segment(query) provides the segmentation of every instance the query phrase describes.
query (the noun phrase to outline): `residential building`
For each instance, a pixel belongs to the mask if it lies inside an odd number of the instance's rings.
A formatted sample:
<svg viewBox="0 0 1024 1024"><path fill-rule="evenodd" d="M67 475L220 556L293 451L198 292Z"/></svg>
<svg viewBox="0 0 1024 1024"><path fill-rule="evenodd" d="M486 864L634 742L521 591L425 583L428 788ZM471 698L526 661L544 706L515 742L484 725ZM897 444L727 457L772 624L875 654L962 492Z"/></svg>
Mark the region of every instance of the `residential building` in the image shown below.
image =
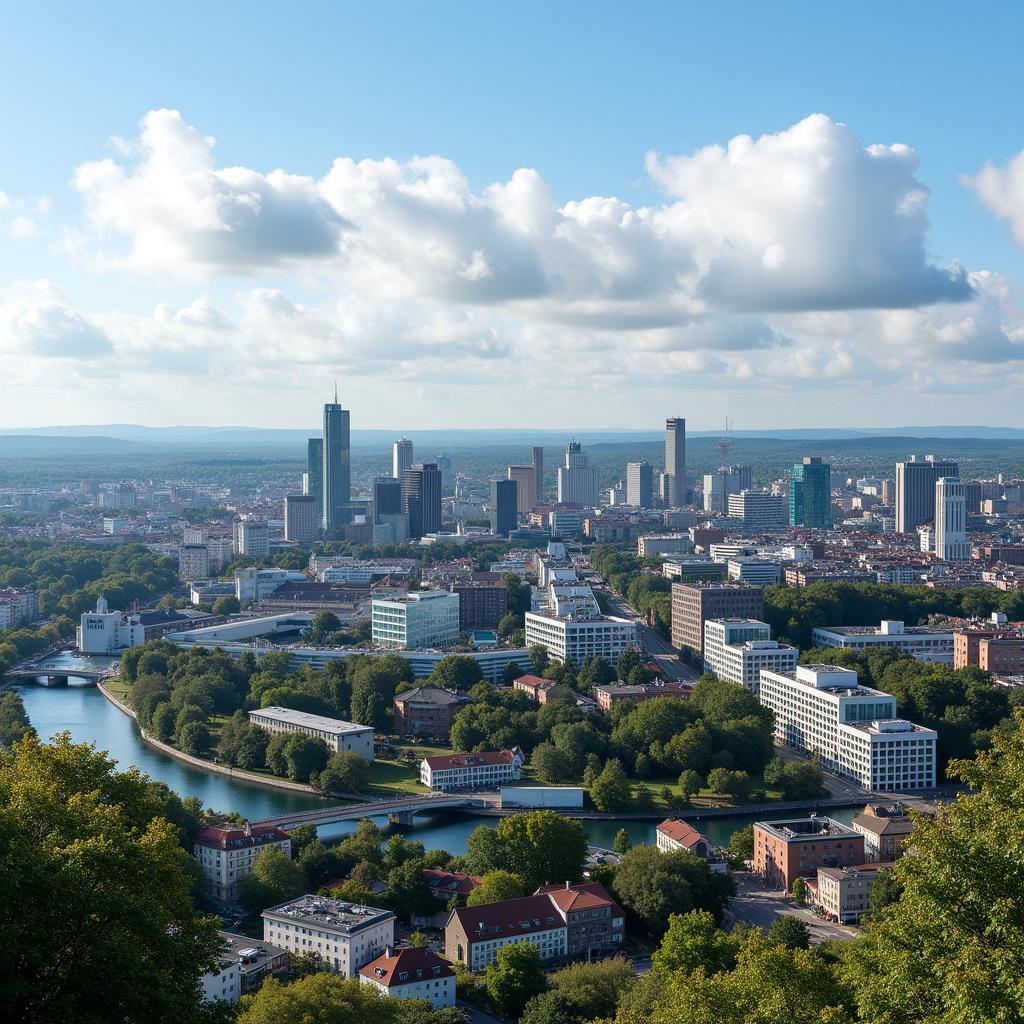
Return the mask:
<svg viewBox="0 0 1024 1024"><path fill-rule="evenodd" d="M411 539L417 539L440 530L442 519L442 494L441 473L435 463L425 463L412 465L403 472L401 480L402 510L408 519L408 534Z"/></svg>
<svg viewBox="0 0 1024 1024"><path fill-rule="evenodd" d="M855 814L852 823L852 828L864 835L865 860L872 862L891 862L901 857L906 850L906 846L913 829L913 824L906 808L901 804L867 804L863 810Z"/></svg>
<svg viewBox="0 0 1024 1024"><path fill-rule="evenodd" d="M956 477L943 476L937 480L935 498L935 550L936 558L943 561L970 561L972 553L972 547L966 532L966 501L963 481Z"/></svg>
<svg viewBox="0 0 1024 1024"><path fill-rule="evenodd" d="M461 580L450 585L450 592L459 595L459 629L464 632L479 629L496 629L500 621L508 611L508 590L506 584L498 582L488 582L472 580Z"/></svg>
<svg viewBox="0 0 1024 1024"><path fill-rule="evenodd" d="M559 503L567 503L585 507L591 507L597 505L597 469L589 464L589 459L582 451L580 442L570 441L566 448L564 465L558 468L557 481L557 499Z"/></svg>
<svg viewBox="0 0 1024 1024"><path fill-rule="evenodd" d="M857 672L832 665L798 665L793 672L761 671L759 701L774 712L776 743L818 757L824 769L853 779L866 789L896 791L934 788L936 775L936 732L896 717L896 699L888 694L858 685Z"/></svg>
<svg viewBox="0 0 1024 1024"><path fill-rule="evenodd" d="M206 579L210 576L209 552L205 544L181 544L178 549L179 563L179 573L187 582Z"/></svg>
<svg viewBox="0 0 1024 1024"><path fill-rule="evenodd" d="M441 904L447 905L454 896L459 905L465 906L469 895L483 881L482 876L476 876L463 873L453 872L438 868L425 868L422 873L430 890Z"/></svg>
<svg viewBox="0 0 1024 1024"><path fill-rule="evenodd" d="M456 790L485 788L492 791L505 782L520 780L523 757L521 752L516 748L507 750L448 754L425 757L420 764L420 782L429 789L442 792Z"/></svg>
<svg viewBox="0 0 1024 1024"><path fill-rule="evenodd" d="M448 737L455 712L468 701L468 697L436 686L422 686L407 690L395 696L393 700L395 731L399 736L423 736L446 742Z"/></svg>
<svg viewBox="0 0 1024 1024"><path fill-rule="evenodd" d="M849 867L818 867L815 880L807 884L809 901L826 919L841 923L857 924L870 909L870 897L872 888L880 870L887 865L879 864L863 864Z"/></svg>
<svg viewBox="0 0 1024 1024"><path fill-rule="evenodd" d="M237 899L239 879L251 872L257 856L266 848L278 848L286 857L291 858L291 839L287 832L275 827L262 826L254 830L248 824L241 826L207 827L199 831L193 839L193 854L203 871L207 894L219 902L233 902Z"/></svg>
<svg viewBox="0 0 1024 1024"><path fill-rule="evenodd" d="M786 525L787 513L785 497L764 489L744 489L737 493L729 493L727 510L729 518L741 520L743 531L750 532L778 529Z"/></svg>
<svg viewBox="0 0 1024 1024"><path fill-rule="evenodd" d="M0 589L0 629L5 630L28 624L38 618L39 614L38 594L34 589L18 587L5 587Z"/></svg>
<svg viewBox="0 0 1024 1024"><path fill-rule="evenodd" d="M358 753L371 763L374 759L373 737L374 731L372 727L282 707L266 707L248 712L250 721L271 733L298 733L323 740L332 752L352 751Z"/></svg>
<svg viewBox="0 0 1024 1024"><path fill-rule="evenodd" d="M518 485L515 479L491 479L490 484L490 514L491 532L498 536L508 536L509 532L518 526Z"/></svg>
<svg viewBox="0 0 1024 1024"><path fill-rule="evenodd" d="M535 645L543 647L552 659L562 662L570 660L579 665L585 657L599 656L613 663L624 650L637 646L637 625L629 619L596 614L591 617L577 618L570 616L564 618L527 611L525 618L525 643L528 648Z"/></svg>
<svg viewBox="0 0 1024 1024"><path fill-rule="evenodd" d="M896 532L912 534L917 526L934 522L936 481L943 477L958 477L958 464L952 461L939 460L933 455L926 455L923 460L918 460L917 456L911 456L908 461L896 463Z"/></svg>
<svg viewBox="0 0 1024 1024"><path fill-rule="evenodd" d="M393 444L393 469L392 476L396 479L401 480L405 471L413 465L414 457L414 446L411 440L403 436Z"/></svg>
<svg viewBox="0 0 1024 1024"><path fill-rule="evenodd" d="M236 521L233 526L233 546L235 554L255 558L265 558L269 556L270 550L268 523L264 520L249 517Z"/></svg>
<svg viewBox="0 0 1024 1024"><path fill-rule="evenodd" d="M662 499L666 507L679 509L687 505L686 442L686 431L685 418L666 418L665 455L665 468Z"/></svg>
<svg viewBox="0 0 1024 1024"><path fill-rule="evenodd" d="M435 1009L454 1006L456 999L455 975L448 963L427 947L407 947L396 949L388 946L385 952L358 970L360 983L371 986L383 996L400 999L424 999Z"/></svg>
<svg viewBox="0 0 1024 1024"><path fill-rule="evenodd" d="M781 576L781 563L776 560L754 556L739 556L726 559L727 575L729 579L739 582L757 585L763 587L777 584Z"/></svg>
<svg viewBox="0 0 1024 1024"><path fill-rule="evenodd" d="M665 853L683 850L701 858L707 862L712 872L723 874L728 872L728 860L725 854L717 848L703 835L683 820L669 818L656 826L656 845L659 850Z"/></svg>
<svg viewBox="0 0 1024 1024"><path fill-rule="evenodd" d="M883 647L893 647L921 662L954 665L954 636L951 628L926 626L908 627L900 620L883 620L878 627L840 626L814 627L812 631L812 646L818 648L844 648L863 651Z"/></svg>
<svg viewBox="0 0 1024 1024"><path fill-rule="evenodd" d="M222 1002L236 1005L239 1001L241 992L240 964L231 954L224 952L218 956L217 967L204 973L199 980L202 1002Z"/></svg>
<svg viewBox="0 0 1024 1024"><path fill-rule="evenodd" d="M671 534L669 535L643 535L637 538L637 552L640 557L653 557L666 554L690 554L693 550L693 543L686 534Z"/></svg>
<svg viewBox="0 0 1024 1024"><path fill-rule="evenodd" d="M324 459L322 438L309 438L307 442L307 468L304 478L304 486L303 493L316 499L316 505L318 526L322 523L323 511L323 467Z"/></svg>
<svg viewBox="0 0 1024 1024"><path fill-rule="evenodd" d="M547 885L537 889L537 895L547 895L558 911L566 926L566 956L570 959L586 959L622 948L625 931L625 916L622 909L601 884L595 882L574 884L567 881L562 885Z"/></svg>
<svg viewBox="0 0 1024 1024"><path fill-rule="evenodd" d="M796 648L782 644L771 638L771 628L767 623L753 619L708 619L705 624L703 663L704 672L713 674L717 677L743 686L756 695L759 691L760 673L762 669L785 672L794 670L799 659L799 652Z"/></svg>
<svg viewBox="0 0 1024 1024"><path fill-rule="evenodd" d="M544 450L543 446L533 446L531 449L532 463L535 471L535 494L537 504L543 504L546 495L544 473Z"/></svg>
<svg viewBox="0 0 1024 1024"><path fill-rule="evenodd" d="M397 599L374 599L372 603L372 640L378 646L410 650L450 646L458 641L460 633L460 598L458 594L436 590L412 592Z"/></svg>
<svg viewBox="0 0 1024 1024"><path fill-rule="evenodd" d="M286 949L253 939L246 935L233 933L221 930L218 934L224 945L222 956L224 960L236 963L240 979L240 994L244 995L254 993L268 977L285 978L288 971L290 955Z"/></svg>
<svg viewBox="0 0 1024 1024"><path fill-rule="evenodd" d="M672 634L672 645L677 648L688 648L699 655L703 654L704 629L707 619L725 619L738 618L761 619L764 610L763 587L734 583L698 583L673 583L671 596Z"/></svg>
<svg viewBox="0 0 1024 1024"><path fill-rule="evenodd" d="M323 506L322 527L329 534L336 534L351 521L350 434L350 413L339 405L336 387L334 401L325 403L323 410L323 491L322 502Z"/></svg>
<svg viewBox="0 0 1024 1024"><path fill-rule="evenodd" d="M82 613L76 633L76 649L85 654L114 655L128 648L145 643L145 628L139 615L109 610L107 600L101 595L97 600L95 611Z"/></svg>
<svg viewBox="0 0 1024 1024"><path fill-rule="evenodd" d="M984 638L978 639L978 666L983 670L995 676L1004 677L1024 675L1024 635Z"/></svg>
<svg viewBox="0 0 1024 1024"><path fill-rule="evenodd" d="M262 911L265 940L296 955L317 954L327 970L345 977L354 977L360 968L372 961L394 943L395 914L390 911L312 895L305 895Z"/></svg>
<svg viewBox="0 0 1024 1024"><path fill-rule="evenodd" d="M753 823L754 841L753 871L775 887L790 891L796 877L815 877L818 867L842 867L864 863L864 836L828 816L813 815L802 818Z"/></svg>
<svg viewBox="0 0 1024 1024"><path fill-rule="evenodd" d="M600 711L607 714L615 705L626 702L639 703L653 698L667 696L685 700L689 697L692 687L686 684L667 682L653 682L642 684L622 684L618 683L600 684L593 688L594 698Z"/></svg>
<svg viewBox="0 0 1024 1024"><path fill-rule="evenodd" d="M321 520L320 503L315 495L287 495L284 500L284 536L286 540L304 545L313 543L319 536Z"/></svg>
<svg viewBox="0 0 1024 1024"><path fill-rule="evenodd" d="M567 924L560 911L545 893L471 907L460 907L453 910L445 927L445 957L451 962L465 963L471 971L480 971L497 959L498 950L507 945L526 942L535 947L542 961L565 958L567 951Z"/></svg>
<svg viewBox="0 0 1024 1024"><path fill-rule="evenodd" d="M651 464L645 461L628 463L626 477L626 503L636 508L646 509L654 507L653 470Z"/></svg>
<svg viewBox="0 0 1024 1024"><path fill-rule="evenodd" d="M517 515L524 515L538 505L537 488L537 471L533 465L518 465L507 467L507 479L516 483L517 507Z"/></svg>
<svg viewBox="0 0 1024 1024"><path fill-rule="evenodd" d="M830 529L832 525L831 504L831 466L817 457L804 457L801 463L795 464L791 472L789 494L789 525L818 529Z"/></svg>

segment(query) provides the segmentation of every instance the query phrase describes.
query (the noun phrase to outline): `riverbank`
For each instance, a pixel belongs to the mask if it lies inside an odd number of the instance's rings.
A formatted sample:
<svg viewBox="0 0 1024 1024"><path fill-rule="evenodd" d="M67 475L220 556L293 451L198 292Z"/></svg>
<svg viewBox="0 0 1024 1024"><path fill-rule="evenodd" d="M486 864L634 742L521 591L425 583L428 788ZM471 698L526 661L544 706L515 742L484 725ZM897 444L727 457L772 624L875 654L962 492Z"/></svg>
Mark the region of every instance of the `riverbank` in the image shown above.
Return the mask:
<svg viewBox="0 0 1024 1024"><path fill-rule="evenodd" d="M110 690L103 682L98 682L97 688L107 701L133 720L141 740L152 748L181 762L196 768L232 779L319 797L324 796L307 784L272 778L249 772L229 766L221 765L187 754L168 744L163 742L148 734L139 723L136 713Z"/></svg>

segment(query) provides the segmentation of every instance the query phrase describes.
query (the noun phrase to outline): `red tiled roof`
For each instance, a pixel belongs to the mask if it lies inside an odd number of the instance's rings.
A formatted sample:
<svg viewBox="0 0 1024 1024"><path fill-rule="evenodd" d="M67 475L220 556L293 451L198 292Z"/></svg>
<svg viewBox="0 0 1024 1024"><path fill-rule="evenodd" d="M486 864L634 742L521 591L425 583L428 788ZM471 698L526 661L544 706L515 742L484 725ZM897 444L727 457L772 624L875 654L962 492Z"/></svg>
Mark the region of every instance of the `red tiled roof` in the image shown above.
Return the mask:
<svg viewBox="0 0 1024 1024"><path fill-rule="evenodd" d="M194 844L203 847L223 850L257 846L284 841L290 838L288 833L276 827L261 827L249 833L242 827L223 828L219 827L208 827L201 830L194 838Z"/></svg>
<svg viewBox="0 0 1024 1024"><path fill-rule="evenodd" d="M540 932L564 926L564 921L547 895L535 895L471 907L458 908L452 913L458 919L470 943Z"/></svg>
<svg viewBox="0 0 1024 1024"><path fill-rule="evenodd" d="M656 827L656 831L664 835L687 848L691 847L702 841L708 843L707 839L700 833L686 822L678 819L667 819Z"/></svg>
<svg viewBox="0 0 1024 1024"><path fill-rule="evenodd" d="M624 912L601 884L597 882L558 886L553 885L543 886L537 890L537 894L545 894L562 910L566 912L584 909L592 909L608 905L612 908L612 915L619 917L624 916Z"/></svg>
<svg viewBox="0 0 1024 1024"><path fill-rule="evenodd" d="M515 756L514 751L506 749L501 751L490 751L467 753L461 753L431 756L424 759L432 771L443 770L452 768L475 767L496 764L511 763Z"/></svg>
<svg viewBox="0 0 1024 1024"><path fill-rule="evenodd" d="M393 950L390 956L386 952L360 969L360 974L388 988L410 984L429 979L453 977L454 973L448 964L427 947L407 947Z"/></svg>
<svg viewBox="0 0 1024 1024"><path fill-rule="evenodd" d="M554 681L530 674L515 678L514 684L522 684L534 689L538 688L545 685L550 685Z"/></svg>
<svg viewBox="0 0 1024 1024"><path fill-rule="evenodd" d="M442 869L432 868L423 869L422 873L431 889L437 892L466 896L482 883L482 877L446 871Z"/></svg>

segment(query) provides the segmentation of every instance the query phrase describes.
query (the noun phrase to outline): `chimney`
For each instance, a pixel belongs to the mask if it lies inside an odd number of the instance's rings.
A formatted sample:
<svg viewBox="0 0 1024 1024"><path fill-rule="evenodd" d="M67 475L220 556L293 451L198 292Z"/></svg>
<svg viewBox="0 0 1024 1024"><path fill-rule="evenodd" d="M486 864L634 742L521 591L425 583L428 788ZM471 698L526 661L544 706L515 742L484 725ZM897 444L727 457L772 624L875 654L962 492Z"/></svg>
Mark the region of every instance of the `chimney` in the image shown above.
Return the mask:
<svg viewBox="0 0 1024 1024"><path fill-rule="evenodd" d="M385 950L385 957L389 959L393 958L394 952L392 945L386 945Z"/></svg>
<svg viewBox="0 0 1024 1024"><path fill-rule="evenodd" d="M571 888L571 885L569 880L566 880L565 884L565 888L568 892Z"/></svg>

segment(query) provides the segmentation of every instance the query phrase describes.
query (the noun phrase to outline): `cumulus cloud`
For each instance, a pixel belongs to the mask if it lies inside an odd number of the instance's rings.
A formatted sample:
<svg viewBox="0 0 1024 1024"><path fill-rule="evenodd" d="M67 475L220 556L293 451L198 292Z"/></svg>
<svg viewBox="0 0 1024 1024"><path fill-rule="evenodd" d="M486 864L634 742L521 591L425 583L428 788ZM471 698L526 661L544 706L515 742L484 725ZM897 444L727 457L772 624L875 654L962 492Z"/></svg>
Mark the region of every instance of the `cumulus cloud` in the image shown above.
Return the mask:
<svg viewBox="0 0 1024 1024"><path fill-rule="evenodd" d="M51 282L45 281L14 284L0 291L0 349L6 358L29 357L59 357L80 360L97 359L111 353L113 346L104 331L88 319L70 308L63 292Z"/></svg>
<svg viewBox="0 0 1024 1024"><path fill-rule="evenodd" d="M754 140L746 136L684 156L648 157L648 170L667 197L658 207L636 207L615 197L593 196L558 204L538 171L524 167L477 193L454 163L439 156L359 161L339 156L322 178L215 166L214 140L187 124L177 111L159 110L145 115L137 141L120 145L118 157L82 164L73 181L83 197L93 236L81 242L99 265L119 265L153 277L193 277L301 266L344 290L390 300L429 300L452 304L498 306L522 319L609 330L652 330L703 322L710 313L906 307L968 299L971 286L962 271L931 266L925 253L927 190L916 178L917 158L905 145L863 147L847 127L816 114L785 131Z"/></svg>
<svg viewBox="0 0 1024 1024"><path fill-rule="evenodd" d="M999 167L987 163L977 175L962 177L963 183L974 191L983 204L998 218L1007 221L1017 242L1024 245L1024 150L1010 159L1005 166Z"/></svg>

